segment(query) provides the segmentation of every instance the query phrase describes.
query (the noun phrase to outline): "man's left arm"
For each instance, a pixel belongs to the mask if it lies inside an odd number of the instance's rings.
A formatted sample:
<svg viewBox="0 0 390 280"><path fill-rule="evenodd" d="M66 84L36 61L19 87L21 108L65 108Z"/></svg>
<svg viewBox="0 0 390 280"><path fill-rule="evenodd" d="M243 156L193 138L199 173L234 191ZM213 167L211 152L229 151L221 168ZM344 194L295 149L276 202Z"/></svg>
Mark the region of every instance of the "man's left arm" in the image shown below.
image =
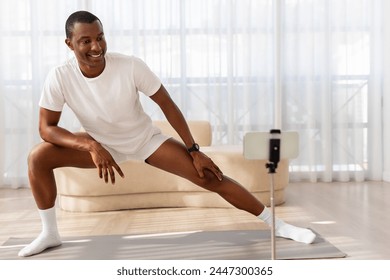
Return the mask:
<svg viewBox="0 0 390 280"><path fill-rule="evenodd" d="M168 121L171 125L176 131L179 135L183 141L187 149L193 146L195 141L191 133L187 123L182 113L178 107L171 98L169 94L162 84L158 91L150 97L160 107ZM201 152L191 152L191 157L192 155L194 165L198 172L201 178L204 176L203 170L206 169L212 171L219 180L222 180L222 173L217 166L213 163L211 159Z"/></svg>

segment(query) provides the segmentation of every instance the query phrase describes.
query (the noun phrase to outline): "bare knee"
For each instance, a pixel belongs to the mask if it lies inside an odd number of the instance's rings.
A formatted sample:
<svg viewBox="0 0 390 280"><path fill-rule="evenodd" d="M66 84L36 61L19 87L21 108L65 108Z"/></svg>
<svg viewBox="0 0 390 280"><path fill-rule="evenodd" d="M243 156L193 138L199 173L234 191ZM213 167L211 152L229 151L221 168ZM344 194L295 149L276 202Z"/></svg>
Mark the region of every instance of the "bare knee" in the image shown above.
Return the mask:
<svg viewBox="0 0 390 280"><path fill-rule="evenodd" d="M30 170L35 169L41 167L48 166L49 159L51 158L50 151L53 145L54 144L47 143L46 141L35 146L30 152L28 156L28 167Z"/></svg>

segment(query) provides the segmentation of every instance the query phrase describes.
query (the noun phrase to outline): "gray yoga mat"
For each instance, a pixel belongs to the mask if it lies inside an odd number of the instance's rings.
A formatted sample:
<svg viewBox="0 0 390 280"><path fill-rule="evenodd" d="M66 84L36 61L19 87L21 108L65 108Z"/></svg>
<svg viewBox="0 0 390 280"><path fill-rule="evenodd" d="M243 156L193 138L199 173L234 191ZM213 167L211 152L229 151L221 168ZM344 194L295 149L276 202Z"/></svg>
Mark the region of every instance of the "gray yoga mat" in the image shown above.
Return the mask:
<svg viewBox="0 0 390 280"><path fill-rule="evenodd" d="M154 234L144 235L116 235L94 236L64 237L62 246L48 249L40 254L25 258L21 258L17 256L18 251L33 240L28 238L9 238L0 248L0 260L26 259L31 260L132 260L252 260L271 260L270 230L235 230L233 231L208 231ZM308 245L281 238L276 238L276 259L317 259L342 258L346 255L318 234L313 244Z"/></svg>

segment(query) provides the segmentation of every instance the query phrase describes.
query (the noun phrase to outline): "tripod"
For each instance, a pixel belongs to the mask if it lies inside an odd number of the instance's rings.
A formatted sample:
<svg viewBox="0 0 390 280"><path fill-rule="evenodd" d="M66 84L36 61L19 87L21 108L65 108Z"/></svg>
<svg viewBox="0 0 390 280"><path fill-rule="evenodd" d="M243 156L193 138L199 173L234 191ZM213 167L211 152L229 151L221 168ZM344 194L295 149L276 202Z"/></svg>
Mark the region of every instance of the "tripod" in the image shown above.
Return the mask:
<svg viewBox="0 0 390 280"><path fill-rule="evenodd" d="M250 132L245 135L244 140L244 157L247 159L256 160L267 160L265 167L267 168L270 175L270 203L272 215L271 238L271 256L272 260L276 260L276 250L275 227L275 207L274 198L275 188L274 175L276 172L280 159L290 159L298 157L298 132L282 132L278 129L272 129L269 133L265 132Z"/></svg>
<svg viewBox="0 0 390 280"><path fill-rule="evenodd" d="M274 183L274 175L276 172L277 166L280 159L280 137L281 131L274 129L270 131L269 148L269 162L264 165L268 168L270 176L270 201L272 217L271 236L271 256L272 260L276 260L276 250L275 229L275 211L274 194L275 190Z"/></svg>

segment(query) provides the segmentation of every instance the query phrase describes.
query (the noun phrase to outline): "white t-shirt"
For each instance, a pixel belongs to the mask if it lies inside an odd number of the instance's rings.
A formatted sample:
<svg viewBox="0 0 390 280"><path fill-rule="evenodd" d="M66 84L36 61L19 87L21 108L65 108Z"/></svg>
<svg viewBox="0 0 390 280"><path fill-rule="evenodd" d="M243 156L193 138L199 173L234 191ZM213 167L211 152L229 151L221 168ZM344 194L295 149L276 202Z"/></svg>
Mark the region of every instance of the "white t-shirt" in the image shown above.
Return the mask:
<svg viewBox="0 0 390 280"><path fill-rule="evenodd" d="M45 83L39 105L49 110L61 112L65 102L75 114L83 127L96 141L124 154L134 154L156 134L160 133L159 129L153 126L150 118L144 111L139 100L139 90L149 97L158 91L161 85L161 81L142 60L136 57L113 53L107 53L105 57L106 63L104 71L96 78L86 78L79 68L76 58L72 58L65 63L55 68L49 73Z"/></svg>

